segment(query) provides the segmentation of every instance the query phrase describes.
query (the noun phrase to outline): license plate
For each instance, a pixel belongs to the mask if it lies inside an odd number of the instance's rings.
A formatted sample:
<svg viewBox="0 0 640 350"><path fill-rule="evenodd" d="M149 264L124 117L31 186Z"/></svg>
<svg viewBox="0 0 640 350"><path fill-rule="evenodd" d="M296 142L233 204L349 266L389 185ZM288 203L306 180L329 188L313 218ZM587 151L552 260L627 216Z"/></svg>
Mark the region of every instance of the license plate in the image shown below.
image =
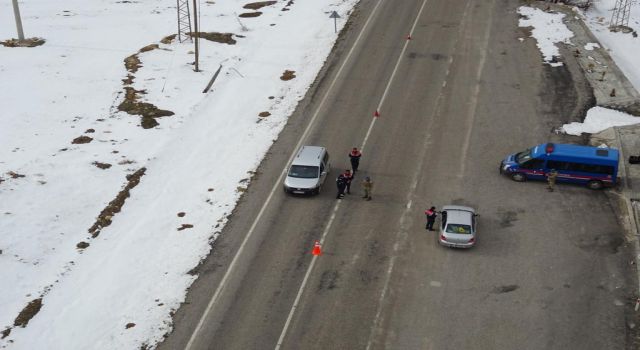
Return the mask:
<svg viewBox="0 0 640 350"><path fill-rule="evenodd" d="M303 194L306 192L302 191L293 191L294 194Z"/></svg>

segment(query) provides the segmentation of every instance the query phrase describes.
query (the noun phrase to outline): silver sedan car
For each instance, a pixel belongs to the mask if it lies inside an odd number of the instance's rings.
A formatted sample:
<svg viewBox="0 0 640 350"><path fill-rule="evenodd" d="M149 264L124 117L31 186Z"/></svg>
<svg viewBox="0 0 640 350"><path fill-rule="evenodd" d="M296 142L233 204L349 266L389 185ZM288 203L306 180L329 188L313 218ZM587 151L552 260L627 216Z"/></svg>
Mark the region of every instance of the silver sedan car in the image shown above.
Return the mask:
<svg viewBox="0 0 640 350"><path fill-rule="evenodd" d="M438 240L441 245L454 248L470 248L474 246L476 242L476 229L477 225L476 220L477 215L474 209L469 207L463 206L449 205L443 207L441 214L441 226Z"/></svg>

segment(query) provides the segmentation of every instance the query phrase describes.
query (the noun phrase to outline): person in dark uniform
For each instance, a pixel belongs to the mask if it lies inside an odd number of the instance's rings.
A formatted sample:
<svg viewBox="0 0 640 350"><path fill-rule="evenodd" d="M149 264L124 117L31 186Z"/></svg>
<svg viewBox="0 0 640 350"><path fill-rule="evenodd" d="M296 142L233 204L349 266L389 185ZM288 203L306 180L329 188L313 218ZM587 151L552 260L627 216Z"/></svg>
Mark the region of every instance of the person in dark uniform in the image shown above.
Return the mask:
<svg viewBox="0 0 640 350"><path fill-rule="evenodd" d="M361 153L356 146L355 146L349 154L350 162L352 167L353 173L354 176L357 171L359 166L359 162L362 154Z"/></svg>
<svg viewBox="0 0 640 350"><path fill-rule="evenodd" d="M344 176L343 174L339 174L339 175L336 180L337 187L338 191L336 199L342 199L344 196L344 192L347 185L347 181Z"/></svg>
<svg viewBox="0 0 640 350"><path fill-rule="evenodd" d="M433 205L431 208L425 211L425 213L427 221L426 225L426 229L430 231L433 231L433 226L437 217L438 213Z"/></svg>
<svg viewBox="0 0 640 350"><path fill-rule="evenodd" d="M344 174L341 175L345 178L346 184L346 193L349 194L350 194L350 189L351 183L353 179L353 175L349 169L347 169Z"/></svg>

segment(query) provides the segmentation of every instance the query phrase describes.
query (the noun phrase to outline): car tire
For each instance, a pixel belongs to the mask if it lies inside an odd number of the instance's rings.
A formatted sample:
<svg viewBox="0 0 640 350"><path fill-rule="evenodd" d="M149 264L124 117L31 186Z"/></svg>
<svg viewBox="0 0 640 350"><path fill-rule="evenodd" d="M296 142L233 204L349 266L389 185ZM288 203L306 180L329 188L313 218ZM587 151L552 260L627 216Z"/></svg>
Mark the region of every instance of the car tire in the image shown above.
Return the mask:
<svg viewBox="0 0 640 350"><path fill-rule="evenodd" d="M526 176L523 174L518 172L511 174L511 179L514 181L519 182L523 182L526 180Z"/></svg>
<svg viewBox="0 0 640 350"><path fill-rule="evenodd" d="M592 180L587 183L587 187L590 189L595 190L599 190L603 188L604 186L602 182L598 180Z"/></svg>
<svg viewBox="0 0 640 350"><path fill-rule="evenodd" d="M318 186L316 190L315 191L315 195L320 195L322 186Z"/></svg>

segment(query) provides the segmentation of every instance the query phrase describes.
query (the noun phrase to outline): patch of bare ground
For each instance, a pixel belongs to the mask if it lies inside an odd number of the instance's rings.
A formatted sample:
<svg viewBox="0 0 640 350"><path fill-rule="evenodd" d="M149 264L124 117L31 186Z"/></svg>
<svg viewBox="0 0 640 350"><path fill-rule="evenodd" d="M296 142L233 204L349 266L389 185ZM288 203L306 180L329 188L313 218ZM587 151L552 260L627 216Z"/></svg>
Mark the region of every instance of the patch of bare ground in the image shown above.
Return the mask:
<svg viewBox="0 0 640 350"><path fill-rule="evenodd" d="M76 244L76 248L81 249L86 249L90 244L86 242L82 241Z"/></svg>
<svg viewBox="0 0 640 350"><path fill-rule="evenodd" d="M103 163L95 161L92 164L97 167L104 170L105 169L109 169L112 165L108 163Z"/></svg>
<svg viewBox="0 0 640 350"><path fill-rule="evenodd" d="M35 47L43 45L45 43L45 39L36 37L32 37L34 38L29 38L22 41L15 39L15 38L3 41L0 41L0 45L2 45L6 47Z"/></svg>
<svg viewBox="0 0 640 350"><path fill-rule="evenodd" d="M263 12L257 11L256 12L252 12L244 13L240 14L239 17L244 18L250 18L257 17L263 14L261 13Z"/></svg>
<svg viewBox="0 0 640 350"><path fill-rule="evenodd" d="M200 38L219 43L233 45L237 43L237 41L233 39L234 33L205 32L190 32L189 35L193 37L197 37ZM242 37L240 36L236 35L238 37Z"/></svg>
<svg viewBox="0 0 640 350"><path fill-rule="evenodd" d="M281 80L286 81L296 78L295 71L285 70L280 78Z"/></svg>
<svg viewBox="0 0 640 350"><path fill-rule="evenodd" d="M125 329L129 329L130 328L135 327L136 324L132 322L130 322L125 325Z"/></svg>
<svg viewBox="0 0 640 350"><path fill-rule="evenodd" d="M94 139L88 136L84 135L76 138L70 143L75 144L85 144L90 142Z"/></svg>
<svg viewBox="0 0 640 350"><path fill-rule="evenodd" d="M132 174L126 176L127 181L128 181L124 188L117 194L116 198L111 201L101 212L97 218L95 223L90 227L88 231L92 236L94 238L100 234L101 229L108 226L112 223L112 219L114 215L120 212L126 200L130 195L130 191L139 184L141 178L147 169L143 167Z"/></svg>
<svg viewBox="0 0 640 350"><path fill-rule="evenodd" d="M122 103L118 106L118 110L125 112L131 115L137 115L141 116L141 126L145 129L152 128L160 124L154 119L156 118L174 115L174 112L166 110L160 109L151 103L139 101L139 95L147 93L143 90L136 90L132 87L126 85L125 90L125 97Z"/></svg>
<svg viewBox="0 0 640 350"><path fill-rule="evenodd" d="M14 321L14 327L25 327L32 318L38 313L42 306L42 297L35 299L28 303L19 314Z"/></svg>
<svg viewBox="0 0 640 350"><path fill-rule="evenodd" d="M246 9L257 10L263 7L273 5L277 3L277 1L261 1L259 2L248 3L242 7Z"/></svg>
<svg viewBox="0 0 640 350"><path fill-rule="evenodd" d="M294 0L289 0L291 1L288 1L284 8L283 7L282 11L287 11L291 10L288 8L290 7L294 4Z"/></svg>
<svg viewBox="0 0 640 350"><path fill-rule="evenodd" d="M177 34L173 34L168 36L167 36L160 40L161 43L163 44L167 44L167 45L172 43L175 39L177 36Z"/></svg>
<svg viewBox="0 0 640 350"><path fill-rule="evenodd" d="M140 101L140 95L145 94L145 90L137 90L131 87L135 79L135 74L142 65L139 55L141 53L151 51L159 48L159 44L151 44L142 48L136 53L124 59L125 67L129 73L126 78L122 80L124 85L125 95L123 102L118 106L118 110L131 115L137 115L141 116L141 126L145 129L152 128L160 124L154 119L156 118L174 115L175 114L171 111L161 109L150 103ZM168 36L162 40L172 37Z"/></svg>
<svg viewBox="0 0 640 350"><path fill-rule="evenodd" d="M3 339L10 335L11 331L11 328L7 328L1 332L0 333L2 336L1 335L0 339Z"/></svg>
<svg viewBox="0 0 640 350"><path fill-rule="evenodd" d="M262 111L264 112L260 112L258 116L262 118L265 118L271 115L271 113L267 111Z"/></svg>
<svg viewBox="0 0 640 350"><path fill-rule="evenodd" d="M26 176L22 174L20 174L12 171L8 171L10 172L5 173L10 176L12 179L23 178Z"/></svg>
<svg viewBox="0 0 640 350"><path fill-rule="evenodd" d="M191 228L195 227L191 224L183 224L176 230L181 231L185 229Z"/></svg>
<svg viewBox="0 0 640 350"><path fill-rule="evenodd" d="M127 57L124 59L125 67L130 73L135 73L142 65L137 53Z"/></svg>
<svg viewBox="0 0 640 350"><path fill-rule="evenodd" d="M140 53L151 51L159 48L159 45L157 44L150 44L140 49L139 52Z"/></svg>

